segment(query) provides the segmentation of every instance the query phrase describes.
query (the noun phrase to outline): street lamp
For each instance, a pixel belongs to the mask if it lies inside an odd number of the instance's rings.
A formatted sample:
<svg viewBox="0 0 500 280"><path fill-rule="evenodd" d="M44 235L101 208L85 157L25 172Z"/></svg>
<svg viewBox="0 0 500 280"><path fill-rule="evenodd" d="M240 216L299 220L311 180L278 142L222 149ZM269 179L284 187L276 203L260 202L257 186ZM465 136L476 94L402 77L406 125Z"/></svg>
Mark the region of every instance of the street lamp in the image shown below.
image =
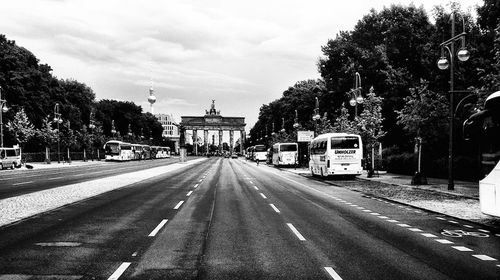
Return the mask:
<svg viewBox="0 0 500 280"><path fill-rule="evenodd" d="M0 147L4 147L3 136L3 122L2 115L8 111L8 108L6 104L6 100L2 98L2 89L0 85Z"/></svg>
<svg viewBox="0 0 500 280"><path fill-rule="evenodd" d="M364 100L361 94L361 88L362 90L361 83L361 78L359 73L355 71L355 75L354 88L352 89L347 93L351 99L350 98L349 104L353 107L355 107L355 116L357 116L357 108L358 104L363 104Z"/></svg>
<svg viewBox="0 0 500 280"><path fill-rule="evenodd" d="M60 126L59 126L62 121L61 114L59 110L60 104L58 103L56 103L54 107L54 117L53 122L57 124L57 132L58 150L58 163L60 163Z"/></svg>
<svg viewBox="0 0 500 280"><path fill-rule="evenodd" d="M272 126L272 131L271 135L274 136L276 135L275 130L275 125L273 121Z"/></svg>
<svg viewBox="0 0 500 280"><path fill-rule="evenodd" d="M128 124L128 135L131 140L132 135L131 124Z"/></svg>
<svg viewBox="0 0 500 280"><path fill-rule="evenodd" d="M469 59L470 55L468 51L465 47L465 38L466 34L465 29L465 20L462 15L463 32L455 36L455 12L452 12L451 17L452 26L451 31L451 38L445 41L440 44L441 50L441 56L437 63L438 69L444 70L450 67L450 91L449 126L449 140L448 163L448 190L454 190L453 167L453 137L454 115L454 69L455 41L461 40L461 45L460 49L456 54L458 59L463 62L467 61ZM448 51L450 61L449 62L445 55L445 50Z"/></svg>
<svg viewBox="0 0 500 280"><path fill-rule="evenodd" d="M322 117L319 114L319 101L317 97L315 97L315 107L312 119L315 121L319 120Z"/></svg>
<svg viewBox="0 0 500 280"><path fill-rule="evenodd" d="M111 128L112 137L115 137L116 132L117 132L115 128L115 124L113 119L112 121Z"/></svg>
<svg viewBox="0 0 500 280"><path fill-rule="evenodd" d="M90 112L89 123L89 128L91 132L90 135L90 145L92 161L94 160L94 153L93 146L94 142L93 141L94 139L93 134L93 130L96 128L95 123L94 116L95 114L93 110ZM85 156L84 156L85 158L87 157ZM84 151L85 153L85 150Z"/></svg>
<svg viewBox="0 0 500 280"><path fill-rule="evenodd" d="M298 113L296 109L295 111L295 115L293 127L294 129L298 129L300 126L300 124L298 122Z"/></svg>
<svg viewBox="0 0 500 280"><path fill-rule="evenodd" d="M285 126L284 128L285 122L283 117L282 119L282 127L280 131L282 133L286 132L285 131Z"/></svg>

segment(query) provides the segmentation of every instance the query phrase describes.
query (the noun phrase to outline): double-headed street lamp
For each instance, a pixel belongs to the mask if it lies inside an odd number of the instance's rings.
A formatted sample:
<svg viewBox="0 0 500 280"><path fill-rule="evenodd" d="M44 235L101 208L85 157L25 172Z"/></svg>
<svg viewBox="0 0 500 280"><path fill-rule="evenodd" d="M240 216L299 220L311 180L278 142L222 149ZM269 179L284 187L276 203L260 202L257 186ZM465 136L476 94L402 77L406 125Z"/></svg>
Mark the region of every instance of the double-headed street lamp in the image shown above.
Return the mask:
<svg viewBox="0 0 500 280"><path fill-rule="evenodd" d="M461 40L461 45L460 49L456 54L458 59L463 62L468 60L470 56L469 51L465 47L465 38L466 34L465 29L465 20L462 15L463 32L455 36L455 13L452 11L451 18L452 23L451 34L451 38L445 41L440 44L441 50L441 56L437 63L439 69L444 70L450 67L450 91L449 126L449 138L448 173L448 190L454 190L453 167L453 137L454 115L454 70L455 42ZM447 49L450 61L449 62L445 55Z"/></svg>
<svg viewBox="0 0 500 280"><path fill-rule="evenodd" d="M283 117L282 119L282 127L280 131L282 133L284 133L286 131L284 125L285 127L285 122Z"/></svg>
<svg viewBox="0 0 500 280"><path fill-rule="evenodd" d="M111 129L112 137L114 138L117 131L116 132L114 120L113 119L111 125Z"/></svg>
<svg viewBox="0 0 500 280"><path fill-rule="evenodd" d="M8 108L6 104L6 100L2 98L2 89L0 85L0 147L4 147L3 136L3 121L2 117L3 113L7 112L8 110Z"/></svg>
<svg viewBox="0 0 500 280"><path fill-rule="evenodd" d="M57 133L58 151L58 163L60 163L60 126L59 126L62 121L60 110L60 104L58 103L56 103L54 107L54 117L53 122L57 124Z"/></svg>
<svg viewBox="0 0 500 280"><path fill-rule="evenodd" d="M298 129L300 126L300 124L298 122L298 113L296 109L295 111L295 115L293 127L294 129Z"/></svg>
<svg viewBox="0 0 500 280"><path fill-rule="evenodd" d="M355 75L354 88L350 90L347 94L349 95L350 99L349 104L353 107L355 107L355 116L357 116L357 108L358 104L363 104L364 100L361 94L361 88L362 90L361 83L361 78L359 73L355 71Z"/></svg>

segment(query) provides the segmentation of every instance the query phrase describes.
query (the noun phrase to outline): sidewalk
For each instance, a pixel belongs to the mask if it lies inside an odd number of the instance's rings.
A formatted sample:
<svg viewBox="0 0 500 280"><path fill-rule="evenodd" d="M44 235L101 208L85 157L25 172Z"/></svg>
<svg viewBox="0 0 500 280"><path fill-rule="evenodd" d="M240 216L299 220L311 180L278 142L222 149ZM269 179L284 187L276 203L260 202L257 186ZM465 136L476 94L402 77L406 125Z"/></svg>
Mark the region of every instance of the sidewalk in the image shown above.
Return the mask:
<svg viewBox="0 0 500 280"><path fill-rule="evenodd" d="M448 179L427 178L429 184L425 185L411 185L411 176L387 173L379 174L368 179L366 172L354 180L342 180L341 185L336 178L326 180L326 182L352 190L404 204L438 213L500 229L500 218L492 217L481 213L479 202L479 182L455 181L454 191L448 191ZM305 168L288 168L281 170L305 176L311 176L309 170Z"/></svg>

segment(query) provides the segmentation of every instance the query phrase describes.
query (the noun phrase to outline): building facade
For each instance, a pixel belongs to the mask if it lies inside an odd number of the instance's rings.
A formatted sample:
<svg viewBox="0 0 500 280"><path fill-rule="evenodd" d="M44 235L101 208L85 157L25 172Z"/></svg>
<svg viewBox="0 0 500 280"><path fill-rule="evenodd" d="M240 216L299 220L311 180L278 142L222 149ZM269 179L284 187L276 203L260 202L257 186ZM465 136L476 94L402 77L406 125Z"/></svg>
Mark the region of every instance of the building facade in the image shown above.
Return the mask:
<svg viewBox="0 0 500 280"><path fill-rule="evenodd" d="M179 132L178 125L171 114L155 114L155 116L161 124L163 128L163 130L162 137L166 139L175 143L175 150L174 148L175 153L179 153L179 144L180 136Z"/></svg>

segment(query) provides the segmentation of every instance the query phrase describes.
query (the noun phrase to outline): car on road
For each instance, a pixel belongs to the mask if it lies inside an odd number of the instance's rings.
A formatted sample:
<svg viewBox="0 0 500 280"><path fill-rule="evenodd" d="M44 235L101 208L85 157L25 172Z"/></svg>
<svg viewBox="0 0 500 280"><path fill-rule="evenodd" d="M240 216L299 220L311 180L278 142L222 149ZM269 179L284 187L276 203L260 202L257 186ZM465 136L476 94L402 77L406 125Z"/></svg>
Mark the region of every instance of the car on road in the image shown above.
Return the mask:
<svg viewBox="0 0 500 280"><path fill-rule="evenodd" d="M234 154L231 154L231 158L238 158L238 155L236 153L232 153Z"/></svg>

